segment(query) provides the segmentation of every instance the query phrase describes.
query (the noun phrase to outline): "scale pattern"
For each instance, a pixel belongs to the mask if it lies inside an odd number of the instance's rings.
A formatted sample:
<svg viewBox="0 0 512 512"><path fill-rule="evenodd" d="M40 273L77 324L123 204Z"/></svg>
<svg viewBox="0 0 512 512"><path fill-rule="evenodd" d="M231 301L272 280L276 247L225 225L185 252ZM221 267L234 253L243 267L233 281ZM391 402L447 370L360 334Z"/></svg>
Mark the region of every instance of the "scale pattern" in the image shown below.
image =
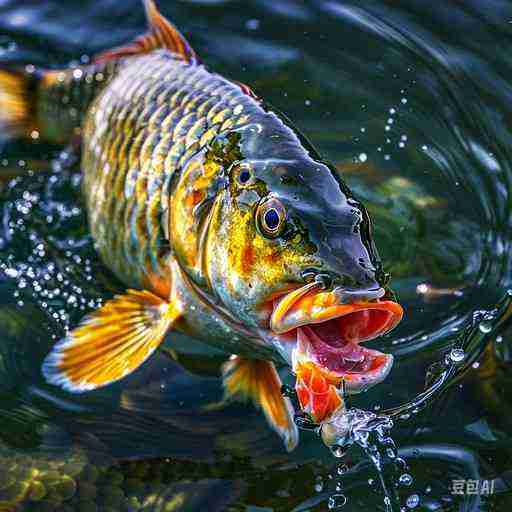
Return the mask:
<svg viewBox="0 0 512 512"><path fill-rule="evenodd" d="M202 66L187 63L164 51L158 51L144 56L127 59L90 107L85 120L82 164L84 175L84 184L92 234L103 259L125 283L136 288L146 285L148 275L166 280L168 270L167 259L171 249L167 231L169 202L178 175L187 171L187 167L201 165L197 155L202 155L214 137L248 124L263 113L263 108L256 99L244 93L240 86L208 71Z"/></svg>

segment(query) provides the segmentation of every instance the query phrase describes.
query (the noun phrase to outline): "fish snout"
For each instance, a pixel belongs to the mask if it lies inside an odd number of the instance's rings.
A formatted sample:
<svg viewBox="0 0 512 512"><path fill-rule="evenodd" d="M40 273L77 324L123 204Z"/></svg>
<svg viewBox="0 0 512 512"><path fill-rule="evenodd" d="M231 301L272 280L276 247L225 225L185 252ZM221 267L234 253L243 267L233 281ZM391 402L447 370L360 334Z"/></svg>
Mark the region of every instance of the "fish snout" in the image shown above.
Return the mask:
<svg viewBox="0 0 512 512"><path fill-rule="evenodd" d="M335 274L319 270L309 269L303 273L302 277L306 283L310 283L315 282L322 291L328 292L338 299L341 304L377 301L386 295L386 289L370 276L366 276L365 283L358 283L345 277L339 279Z"/></svg>

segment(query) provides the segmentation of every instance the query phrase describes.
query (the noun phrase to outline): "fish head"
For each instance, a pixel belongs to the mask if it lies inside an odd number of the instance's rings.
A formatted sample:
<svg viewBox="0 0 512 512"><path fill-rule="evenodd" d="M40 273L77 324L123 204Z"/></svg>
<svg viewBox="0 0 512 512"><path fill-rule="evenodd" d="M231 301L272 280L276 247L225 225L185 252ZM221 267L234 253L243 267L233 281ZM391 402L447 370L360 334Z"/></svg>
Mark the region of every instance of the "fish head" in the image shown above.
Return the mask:
<svg viewBox="0 0 512 512"><path fill-rule="evenodd" d="M383 380L392 368L393 356L360 346L365 342L388 332L396 326L404 314L387 285L389 277L384 271L371 235L371 223L367 210L352 194L333 168L312 158L284 160L250 160L239 162L232 167L224 198L219 206L214 225L215 239L211 239L210 270L214 288L231 314L258 333L259 337L275 349L292 368L297 377L297 391L302 407L317 421L325 421L341 403L341 386L350 393L363 392Z"/></svg>

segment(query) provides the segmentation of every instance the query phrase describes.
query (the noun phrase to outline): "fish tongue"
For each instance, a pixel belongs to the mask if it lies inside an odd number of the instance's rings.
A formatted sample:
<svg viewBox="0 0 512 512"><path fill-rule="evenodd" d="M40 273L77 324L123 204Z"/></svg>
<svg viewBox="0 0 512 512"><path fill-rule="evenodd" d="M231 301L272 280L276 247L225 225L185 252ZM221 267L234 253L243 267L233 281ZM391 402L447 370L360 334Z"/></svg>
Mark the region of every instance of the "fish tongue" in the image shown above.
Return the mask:
<svg viewBox="0 0 512 512"><path fill-rule="evenodd" d="M297 329L297 342L296 347L293 353L293 370L297 375L297 366L307 362L323 368L328 372L344 373L353 371L357 368L363 371L369 366L371 360L366 360L365 356L367 351L362 347L355 343L343 341L338 341L334 347L330 345L317 335L313 326L305 326Z"/></svg>
<svg viewBox="0 0 512 512"><path fill-rule="evenodd" d="M306 340L309 344L309 355L315 354L316 357L322 359L326 358L331 359L338 359L342 358L351 361L359 361L363 359L365 350L356 343L345 340L339 330L335 339L333 336L332 330L328 332L329 337L325 339L323 335L326 331L318 328L316 324L315 325L307 326L299 330L303 331L301 337L304 344Z"/></svg>

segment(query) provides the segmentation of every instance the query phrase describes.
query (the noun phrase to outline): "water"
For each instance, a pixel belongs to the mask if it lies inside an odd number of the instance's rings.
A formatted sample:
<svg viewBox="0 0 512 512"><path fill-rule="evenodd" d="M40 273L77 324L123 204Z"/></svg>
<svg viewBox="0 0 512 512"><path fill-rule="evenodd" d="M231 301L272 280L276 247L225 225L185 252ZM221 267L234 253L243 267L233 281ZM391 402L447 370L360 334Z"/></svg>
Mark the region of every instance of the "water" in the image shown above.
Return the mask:
<svg viewBox="0 0 512 512"><path fill-rule="evenodd" d="M223 403L218 369L224 357L206 348L192 350L186 340L179 340L179 364L164 351L123 383L76 398L43 383L38 367L52 343L84 314L123 288L98 259L86 228L77 163L60 148L40 144L11 143L1 146L0 309L0 508L27 510L163 510L172 503L176 510L288 511L353 510L508 510L510 506L510 444L512 430L510 388L511 339L507 290L511 284L510 211L512 88L512 6L497 0L455 2L319 0L315 1L161 0L162 10L181 27L205 62L223 74L252 85L266 99L289 116L336 166L370 209L375 222L375 237L407 315L397 331L370 344L395 355L396 365L387 381L367 394L350 398L348 409L362 411L368 421L390 419L395 426L383 437L371 428L366 441L332 455L315 430L301 432L300 449L287 455L258 412L249 406ZM0 1L0 60L53 68L85 60L96 51L122 43L145 29L139 1ZM494 481L494 494L452 494L452 481ZM395 485L405 474L412 475L411 485Z"/></svg>

